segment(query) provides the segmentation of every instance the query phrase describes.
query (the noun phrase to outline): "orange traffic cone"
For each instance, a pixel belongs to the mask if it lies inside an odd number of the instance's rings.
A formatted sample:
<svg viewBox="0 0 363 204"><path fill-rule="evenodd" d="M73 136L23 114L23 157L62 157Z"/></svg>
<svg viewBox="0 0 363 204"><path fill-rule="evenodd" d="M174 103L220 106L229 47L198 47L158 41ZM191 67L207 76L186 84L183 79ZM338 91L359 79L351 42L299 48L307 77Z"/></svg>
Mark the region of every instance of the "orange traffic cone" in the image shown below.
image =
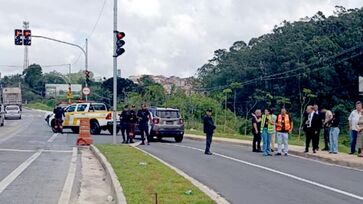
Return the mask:
<svg viewBox="0 0 363 204"><path fill-rule="evenodd" d="M80 129L79 136L77 140L77 145L91 145L93 143L93 139L91 138L90 129L90 120L87 118L81 118L80 121Z"/></svg>

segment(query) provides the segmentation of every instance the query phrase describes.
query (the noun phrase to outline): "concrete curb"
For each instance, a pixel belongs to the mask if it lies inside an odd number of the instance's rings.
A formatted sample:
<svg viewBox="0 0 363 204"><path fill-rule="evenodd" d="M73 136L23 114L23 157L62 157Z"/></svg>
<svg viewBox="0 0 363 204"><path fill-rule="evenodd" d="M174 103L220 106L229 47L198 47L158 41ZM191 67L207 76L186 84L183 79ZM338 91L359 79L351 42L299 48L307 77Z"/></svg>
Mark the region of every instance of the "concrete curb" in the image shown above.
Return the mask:
<svg viewBox="0 0 363 204"><path fill-rule="evenodd" d="M330 158L323 157L320 155L313 154L309 153L304 153L303 150L295 150L291 148L289 148L289 154L291 154L297 156L315 160L332 164L351 168L356 168L362 170L363 168L363 162L361 163L346 161ZM242 146L251 147L252 145L252 141L243 140L226 138L222 138L214 137L213 140L218 143L237 144ZM204 141L206 139L202 136L197 136L185 134L184 137L188 138L189 139L200 141Z"/></svg>
<svg viewBox="0 0 363 204"><path fill-rule="evenodd" d="M110 178L111 182L111 186L115 194L115 198L116 204L127 204L127 202L120 183L111 165L107 160L103 154L98 150L98 148L91 144L90 149L95 155L105 170L107 174Z"/></svg>
<svg viewBox="0 0 363 204"><path fill-rule="evenodd" d="M189 181L203 192L214 201L218 204L230 204L227 200L217 193L217 192L203 184L197 180L188 175L184 172L177 168L169 164L163 160L154 155L147 152L133 145L134 148L152 157L168 167L173 170L180 175Z"/></svg>

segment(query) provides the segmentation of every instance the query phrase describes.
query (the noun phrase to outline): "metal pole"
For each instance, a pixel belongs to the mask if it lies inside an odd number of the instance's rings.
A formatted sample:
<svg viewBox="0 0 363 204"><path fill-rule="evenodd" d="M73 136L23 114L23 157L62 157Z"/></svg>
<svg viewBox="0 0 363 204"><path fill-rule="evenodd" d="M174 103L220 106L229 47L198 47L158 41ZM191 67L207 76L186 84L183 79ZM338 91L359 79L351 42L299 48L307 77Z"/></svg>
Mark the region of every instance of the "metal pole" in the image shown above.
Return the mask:
<svg viewBox="0 0 363 204"><path fill-rule="evenodd" d="M117 22L117 0L114 0L114 18L113 40L113 144L116 144L117 142L116 138L117 130L117 106L117 65L116 42Z"/></svg>
<svg viewBox="0 0 363 204"><path fill-rule="evenodd" d="M86 37L86 41L85 50L86 48L85 55L85 70L88 71L88 40ZM85 96L86 102L88 101L88 95ZM88 87L88 84L86 80L85 85L85 87Z"/></svg>

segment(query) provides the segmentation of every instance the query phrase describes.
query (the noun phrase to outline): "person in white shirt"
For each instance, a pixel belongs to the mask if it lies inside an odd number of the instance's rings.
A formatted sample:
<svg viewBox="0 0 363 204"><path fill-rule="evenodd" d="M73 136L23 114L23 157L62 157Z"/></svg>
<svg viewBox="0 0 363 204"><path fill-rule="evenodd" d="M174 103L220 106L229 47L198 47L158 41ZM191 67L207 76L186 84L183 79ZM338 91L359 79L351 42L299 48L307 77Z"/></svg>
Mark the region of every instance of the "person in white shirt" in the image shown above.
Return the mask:
<svg viewBox="0 0 363 204"><path fill-rule="evenodd" d="M358 120L359 122L360 113L362 110L362 102L358 101L357 101L355 105L356 105L356 109L352 111L348 119L349 120L350 136L350 146L351 150L349 154L355 154L356 150L356 145L358 133L357 128Z"/></svg>

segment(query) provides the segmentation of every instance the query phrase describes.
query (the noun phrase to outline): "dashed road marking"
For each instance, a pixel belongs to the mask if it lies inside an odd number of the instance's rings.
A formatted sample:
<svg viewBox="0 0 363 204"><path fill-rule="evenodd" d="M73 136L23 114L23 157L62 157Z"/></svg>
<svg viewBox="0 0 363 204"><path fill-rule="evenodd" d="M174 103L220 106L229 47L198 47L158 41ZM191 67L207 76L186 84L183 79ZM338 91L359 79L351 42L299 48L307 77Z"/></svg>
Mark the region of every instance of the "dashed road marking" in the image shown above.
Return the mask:
<svg viewBox="0 0 363 204"><path fill-rule="evenodd" d="M351 193L335 188L313 181L306 179L287 173L267 167L249 162L238 159L232 157L217 153L213 153L214 155L227 159L240 163L261 169L287 177L306 183L325 189L331 191L347 196L353 198L363 201L363 197L355 194ZM202 152L205 150L197 148L183 145L171 144L166 144L169 145L185 148L196 150Z"/></svg>
<svg viewBox="0 0 363 204"><path fill-rule="evenodd" d="M42 151L43 150L40 150L35 153L25 161L21 164L13 171L6 177L0 182L0 194L18 177L23 171L29 167L32 162L33 162L41 155Z"/></svg>
<svg viewBox="0 0 363 204"><path fill-rule="evenodd" d="M46 142L51 143L55 140L58 135L58 133L54 133L48 140L48 141Z"/></svg>

